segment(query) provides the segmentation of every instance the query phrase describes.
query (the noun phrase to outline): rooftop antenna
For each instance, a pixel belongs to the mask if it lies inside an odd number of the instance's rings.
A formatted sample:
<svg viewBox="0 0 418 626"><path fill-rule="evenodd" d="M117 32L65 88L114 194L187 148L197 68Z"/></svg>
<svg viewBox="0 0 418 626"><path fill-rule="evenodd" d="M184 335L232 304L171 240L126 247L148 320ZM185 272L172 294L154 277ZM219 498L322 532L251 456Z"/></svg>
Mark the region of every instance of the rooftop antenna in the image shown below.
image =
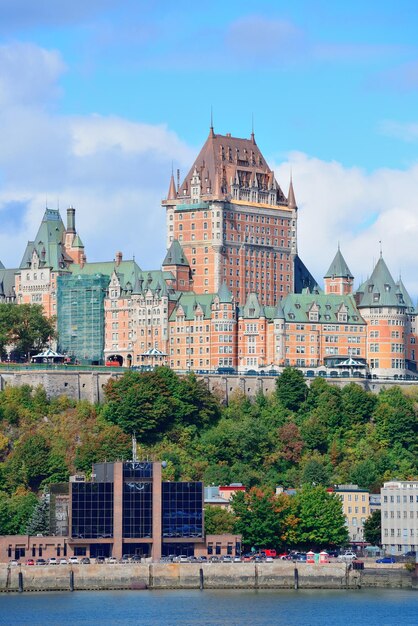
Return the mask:
<svg viewBox="0 0 418 626"><path fill-rule="evenodd" d="M180 170L178 167L177 172L177 188L179 191L180 185Z"/></svg>
<svg viewBox="0 0 418 626"><path fill-rule="evenodd" d="M209 135L212 137L214 137L213 119L213 108L211 104L210 124L210 131Z"/></svg>
<svg viewBox="0 0 418 626"><path fill-rule="evenodd" d="M45 207L47 210L48 206L48 200L47 195L46 193L45 203Z"/></svg>
<svg viewBox="0 0 418 626"><path fill-rule="evenodd" d="M254 126L254 113L252 113L252 121L251 126L252 130L251 131L251 139L253 143L255 143Z"/></svg>
<svg viewBox="0 0 418 626"><path fill-rule="evenodd" d="M134 433L132 436L132 458L133 462L137 462L137 443L136 436Z"/></svg>
<svg viewBox="0 0 418 626"><path fill-rule="evenodd" d="M382 242L383 241L379 240L380 250L380 258L382 258Z"/></svg>

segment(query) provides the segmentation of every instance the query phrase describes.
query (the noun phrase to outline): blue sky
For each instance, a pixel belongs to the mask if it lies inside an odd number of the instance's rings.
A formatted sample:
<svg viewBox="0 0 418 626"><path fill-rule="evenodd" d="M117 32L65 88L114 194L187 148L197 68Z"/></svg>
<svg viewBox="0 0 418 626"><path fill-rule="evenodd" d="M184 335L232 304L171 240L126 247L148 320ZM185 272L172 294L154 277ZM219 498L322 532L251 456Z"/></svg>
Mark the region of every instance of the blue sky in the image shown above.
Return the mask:
<svg viewBox="0 0 418 626"><path fill-rule="evenodd" d="M134 255L145 269L159 266L165 250L164 215L159 203L167 188L172 162L184 173L207 135L212 106L215 131L249 137L253 115L257 142L286 193L291 168L299 207L299 252L318 279L325 273L340 240L344 256L359 281L370 272L382 239L384 254L395 277L401 273L414 296L418 295L415 249L418 232L417 202L418 194L418 5L412 1L288 1L272 0L195 3L188 1L97 0L64 2L49 0L0 0L0 218L1 261L7 266L19 263L26 239L33 238L47 198L49 207L75 205L78 224L90 260L109 258L120 248L126 257Z"/></svg>

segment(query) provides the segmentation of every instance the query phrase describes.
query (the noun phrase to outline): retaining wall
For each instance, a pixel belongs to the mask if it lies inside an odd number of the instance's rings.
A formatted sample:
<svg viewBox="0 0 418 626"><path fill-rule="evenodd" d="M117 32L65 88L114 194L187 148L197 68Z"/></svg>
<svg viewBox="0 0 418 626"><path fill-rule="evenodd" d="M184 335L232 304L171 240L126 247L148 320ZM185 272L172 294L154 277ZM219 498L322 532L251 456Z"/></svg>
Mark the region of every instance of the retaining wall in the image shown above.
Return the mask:
<svg viewBox="0 0 418 626"><path fill-rule="evenodd" d="M295 564L288 562L276 561L272 563L256 564L252 563L232 564L221 563L187 564L174 563L77 565L73 566L23 566L11 567L6 564L0 565L0 591L7 592L25 591L140 589L230 589L234 588L255 589L291 589L295 588L306 589L349 589L366 587L415 588L415 577L405 570L372 568L361 571L357 571L342 563L321 565Z"/></svg>

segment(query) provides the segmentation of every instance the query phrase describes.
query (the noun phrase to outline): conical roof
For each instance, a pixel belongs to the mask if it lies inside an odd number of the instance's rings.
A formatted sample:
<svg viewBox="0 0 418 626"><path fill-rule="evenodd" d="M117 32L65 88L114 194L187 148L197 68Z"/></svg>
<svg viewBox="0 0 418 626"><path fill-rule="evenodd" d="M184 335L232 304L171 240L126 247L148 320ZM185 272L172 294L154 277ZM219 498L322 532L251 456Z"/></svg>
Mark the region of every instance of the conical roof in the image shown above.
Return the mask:
<svg viewBox="0 0 418 626"><path fill-rule="evenodd" d="M291 178L289 187L288 198L288 207L292 209L298 208L297 207L293 186L292 178Z"/></svg>
<svg viewBox="0 0 418 626"><path fill-rule="evenodd" d="M341 252L339 246L337 252L324 278L354 278Z"/></svg>
<svg viewBox="0 0 418 626"><path fill-rule="evenodd" d="M382 256L381 255L369 279L361 287L362 291L358 294L363 294L358 305L359 308L368 307L378 307L387 306L406 307L403 296L400 292L399 287L395 282L392 277Z"/></svg>
<svg viewBox="0 0 418 626"><path fill-rule="evenodd" d="M174 178L174 176L172 172L171 176L169 188L167 198L169 200L175 199L177 195Z"/></svg>

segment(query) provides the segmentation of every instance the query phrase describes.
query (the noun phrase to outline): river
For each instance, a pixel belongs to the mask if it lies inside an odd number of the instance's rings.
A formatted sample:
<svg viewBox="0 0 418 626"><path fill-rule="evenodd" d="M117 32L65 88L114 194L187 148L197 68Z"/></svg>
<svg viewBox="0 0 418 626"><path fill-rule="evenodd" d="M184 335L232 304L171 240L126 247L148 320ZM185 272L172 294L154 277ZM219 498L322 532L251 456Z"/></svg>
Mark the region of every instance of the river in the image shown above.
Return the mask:
<svg viewBox="0 0 418 626"><path fill-rule="evenodd" d="M351 591L322 590L276 591L210 590L200 591L124 591L0 594L0 624L42 626L80 625L94 624L118 626L134 624L149 626L163 625L248 626L276 625L281 626L321 626L328 624L335 626L360 625L375 626L410 625L418 623L418 595L416 591L383 589L369 590Z"/></svg>

